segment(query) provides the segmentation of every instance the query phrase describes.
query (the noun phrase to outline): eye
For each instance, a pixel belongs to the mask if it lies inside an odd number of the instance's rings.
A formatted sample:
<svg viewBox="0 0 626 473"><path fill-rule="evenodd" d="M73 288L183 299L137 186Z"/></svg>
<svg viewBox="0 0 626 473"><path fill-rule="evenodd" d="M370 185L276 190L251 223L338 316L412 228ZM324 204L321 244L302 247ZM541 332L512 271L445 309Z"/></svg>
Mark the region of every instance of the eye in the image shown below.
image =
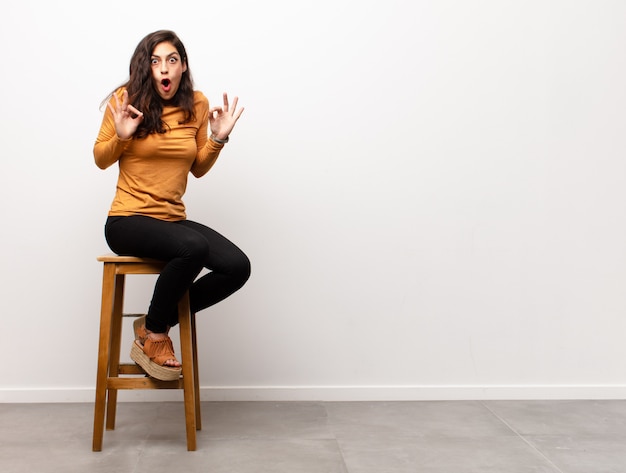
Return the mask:
<svg viewBox="0 0 626 473"><path fill-rule="evenodd" d="M153 65L157 65L159 62L160 61L156 58L152 58L151 60L151 64Z"/></svg>
<svg viewBox="0 0 626 473"><path fill-rule="evenodd" d="M177 58L175 57L171 57L170 59L169 57L169 61L172 65L173 64L177 62Z"/></svg>

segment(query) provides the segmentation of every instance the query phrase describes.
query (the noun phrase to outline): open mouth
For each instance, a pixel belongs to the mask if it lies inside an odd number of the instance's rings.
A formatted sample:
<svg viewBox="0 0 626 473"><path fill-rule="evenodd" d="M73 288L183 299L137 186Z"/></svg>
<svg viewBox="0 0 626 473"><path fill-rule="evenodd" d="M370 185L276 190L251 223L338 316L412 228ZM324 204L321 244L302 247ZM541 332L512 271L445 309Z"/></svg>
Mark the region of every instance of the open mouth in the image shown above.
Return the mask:
<svg viewBox="0 0 626 473"><path fill-rule="evenodd" d="M171 88L171 80L167 78L161 80L161 85L164 92L169 92Z"/></svg>

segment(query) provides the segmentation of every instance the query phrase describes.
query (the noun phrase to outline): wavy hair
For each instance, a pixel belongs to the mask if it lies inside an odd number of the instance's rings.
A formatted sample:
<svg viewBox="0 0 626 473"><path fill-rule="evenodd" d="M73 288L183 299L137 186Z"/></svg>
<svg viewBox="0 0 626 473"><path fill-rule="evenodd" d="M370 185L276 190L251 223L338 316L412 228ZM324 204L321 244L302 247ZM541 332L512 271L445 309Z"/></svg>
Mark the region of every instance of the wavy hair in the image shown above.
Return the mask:
<svg viewBox="0 0 626 473"><path fill-rule="evenodd" d="M134 107L143 112L144 118L133 137L140 139L154 133L167 133L167 127L161 118L163 109L163 101L153 85L151 59L154 50L159 43L170 42L176 49L187 69L183 74L177 91L170 104L180 107L184 113L184 118L178 123L183 124L195 120L194 107L194 92L193 83L186 51L182 42L174 32L169 30L160 30L149 34L143 38L137 46L130 61L128 81L117 88L103 101L104 105L119 89L124 88L128 91L129 101Z"/></svg>

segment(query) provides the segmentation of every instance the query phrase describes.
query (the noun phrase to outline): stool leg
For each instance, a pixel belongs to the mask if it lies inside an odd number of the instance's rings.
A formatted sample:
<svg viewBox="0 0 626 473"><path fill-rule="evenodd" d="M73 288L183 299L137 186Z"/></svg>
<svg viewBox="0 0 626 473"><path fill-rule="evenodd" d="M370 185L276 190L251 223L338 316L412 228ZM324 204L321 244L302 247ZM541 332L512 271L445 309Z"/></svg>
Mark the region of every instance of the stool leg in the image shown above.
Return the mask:
<svg viewBox="0 0 626 473"><path fill-rule="evenodd" d="M196 416L196 430L202 430L200 395L199 374L196 329L196 313L190 314L191 320L191 329L192 345L193 355L194 377L195 408Z"/></svg>
<svg viewBox="0 0 626 473"><path fill-rule="evenodd" d="M115 269L113 264L104 264L103 274L102 295L100 324L97 373L94 418L93 442L92 447L93 451L101 451L104 431L104 422L107 385L111 337L111 326L113 307L113 297L115 285Z"/></svg>
<svg viewBox="0 0 626 473"><path fill-rule="evenodd" d="M188 293L181 300L179 304L179 317L182 365L185 416L187 440L187 447L188 451L196 451L196 415L195 408L196 404L195 397L194 370L194 364L192 344L192 337L191 318Z"/></svg>
<svg viewBox="0 0 626 473"><path fill-rule="evenodd" d="M119 274L115 276L116 282L113 303L111 338L111 343L109 367L109 373L108 377L118 377L120 360L122 331L123 309L123 305L125 282L125 274ZM109 387L107 391L106 430L114 430L115 426L117 399L118 390Z"/></svg>

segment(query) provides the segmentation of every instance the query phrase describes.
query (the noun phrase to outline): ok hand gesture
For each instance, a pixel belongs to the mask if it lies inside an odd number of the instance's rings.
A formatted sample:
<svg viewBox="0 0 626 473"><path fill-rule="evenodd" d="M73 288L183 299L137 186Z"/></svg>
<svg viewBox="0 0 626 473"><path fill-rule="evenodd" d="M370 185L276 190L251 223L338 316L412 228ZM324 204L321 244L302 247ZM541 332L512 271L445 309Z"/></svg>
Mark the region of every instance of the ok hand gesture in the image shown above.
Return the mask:
<svg viewBox="0 0 626 473"><path fill-rule="evenodd" d="M130 139L143 119L143 113L131 105L129 104L128 93L125 89L122 94L122 102L120 104L117 94L113 95L115 103L115 107L109 101L107 105L112 113L114 120L116 132L118 137L123 140Z"/></svg>
<svg viewBox="0 0 626 473"><path fill-rule="evenodd" d="M225 140L224 139L228 138L237 121L243 112L244 108L243 107L237 110L238 97L235 97L233 101L232 107L230 108L227 93L223 93L223 106L212 107L209 111L209 118L210 128L212 135L219 139Z"/></svg>

